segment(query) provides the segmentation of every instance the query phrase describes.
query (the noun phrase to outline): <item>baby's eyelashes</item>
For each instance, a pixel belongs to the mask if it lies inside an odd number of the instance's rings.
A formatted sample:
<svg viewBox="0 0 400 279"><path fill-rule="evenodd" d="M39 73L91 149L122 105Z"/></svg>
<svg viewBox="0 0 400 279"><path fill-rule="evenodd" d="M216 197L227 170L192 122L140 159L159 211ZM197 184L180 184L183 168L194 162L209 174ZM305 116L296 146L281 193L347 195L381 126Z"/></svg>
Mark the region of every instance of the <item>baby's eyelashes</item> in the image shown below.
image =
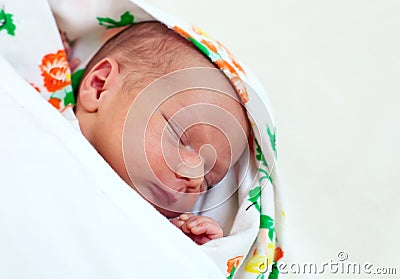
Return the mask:
<svg viewBox="0 0 400 279"><path fill-rule="evenodd" d="M163 114L162 114L166 122L167 128L167 129L173 137L177 140L179 140L179 144L186 146L187 140L187 136L186 132L174 119L170 118L169 119Z"/></svg>

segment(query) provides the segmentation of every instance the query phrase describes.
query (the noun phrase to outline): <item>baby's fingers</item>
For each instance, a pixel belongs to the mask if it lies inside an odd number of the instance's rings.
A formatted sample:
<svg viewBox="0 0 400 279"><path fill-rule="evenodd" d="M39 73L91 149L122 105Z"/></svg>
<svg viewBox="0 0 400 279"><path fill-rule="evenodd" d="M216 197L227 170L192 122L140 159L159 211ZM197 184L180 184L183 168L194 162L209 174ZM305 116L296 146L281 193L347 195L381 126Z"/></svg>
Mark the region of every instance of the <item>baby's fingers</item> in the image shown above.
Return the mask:
<svg viewBox="0 0 400 279"><path fill-rule="evenodd" d="M182 226L185 222L181 220L178 218L174 218L169 221L178 228L181 228Z"/></svg>
<svg viewBox="0 0 400 279"><path fill-rule="evenodd" d="M183 213L185 214L181 214L179 217L175 218L173 224L177 226L179 228L186 234L188 234L192 232L188 226L188 223L191 222L197 218L198 216L193 215L190 213Z"/></svg>
<svg viewBox="0 0 400 279"><path fill-rule="evenodd" d="M221 228L215 223L211 221L207 220L198 220L201 222L195 222L195 221L191 223L190 222L187 224L188 228L192 234L197 235L206 234L209 239L213 239L222 237L223 236L223 232Z"/></svg>

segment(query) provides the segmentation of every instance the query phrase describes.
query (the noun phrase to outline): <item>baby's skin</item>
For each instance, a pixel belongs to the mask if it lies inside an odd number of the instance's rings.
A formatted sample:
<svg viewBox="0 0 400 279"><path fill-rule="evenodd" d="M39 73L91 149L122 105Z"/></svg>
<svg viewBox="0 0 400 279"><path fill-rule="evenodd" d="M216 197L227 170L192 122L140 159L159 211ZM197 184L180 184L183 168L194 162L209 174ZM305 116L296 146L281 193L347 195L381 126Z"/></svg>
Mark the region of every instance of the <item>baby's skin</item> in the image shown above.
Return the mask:
<svg viewBox="0 0 400 279"><path fill-rule="evenodd" d="M216 221L209 217L195 215L191 213L185 213L175 218L171 219L171 223L173 224L195 242L200 245L207 243L211 240L223 237L223 231Z"/></svg>

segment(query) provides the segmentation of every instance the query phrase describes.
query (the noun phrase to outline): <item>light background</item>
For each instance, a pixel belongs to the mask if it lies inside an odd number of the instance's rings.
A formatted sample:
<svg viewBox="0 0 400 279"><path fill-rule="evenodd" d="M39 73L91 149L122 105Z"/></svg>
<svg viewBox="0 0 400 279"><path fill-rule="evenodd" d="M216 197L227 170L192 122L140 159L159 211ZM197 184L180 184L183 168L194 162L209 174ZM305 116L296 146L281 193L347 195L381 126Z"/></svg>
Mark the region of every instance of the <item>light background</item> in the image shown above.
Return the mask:
<svg viewBox="0 0 400 279"><path fill-rule="evenodd" d="M228 47L240 60L253 69L268 91L274 110L278 134L278 158L285 191L287 218L287 262L314 262L318 264L337 260L337 254L340 250L349 254L349 261L361 263L370 262L376 267L397 267L397 276L369 276L369 278L400 278L400 222L399 218L400 154L400 37L400 1L379 0L337 0L333 1L309 0L300 1L294 0L254 0L238 1L216 0L189 1L179 0L146 0L159 8L201 27ZM316 278L360 278L364 275L332 275L325 273ZM299 276L291 275L283 278L314 278L304 274Z"/></svg>

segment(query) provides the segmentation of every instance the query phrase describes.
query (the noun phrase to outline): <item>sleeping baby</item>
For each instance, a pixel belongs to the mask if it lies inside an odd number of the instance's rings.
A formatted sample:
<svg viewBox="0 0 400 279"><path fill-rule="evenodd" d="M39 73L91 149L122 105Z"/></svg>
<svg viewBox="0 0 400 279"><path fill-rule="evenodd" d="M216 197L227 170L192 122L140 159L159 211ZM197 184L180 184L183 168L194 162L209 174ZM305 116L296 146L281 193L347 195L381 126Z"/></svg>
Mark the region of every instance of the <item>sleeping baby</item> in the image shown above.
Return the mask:
<svg viewBox="0 0 400 279"><path fill-rule="evenodd" d="M203 251L227 278L277 278L279 262L283 255L285 213L282 208L280 183L277 173L276 131L267 96L260 82L250 69L241 64L225 47L202 30L173 17L139 0L96 0L80 1L78 6L74 1L7 1L0 10L7 20L0 33L0 54L18 75L15 92L24 91L11 97L21 103L16 112L38 124L17 126L32 134L47 164L38 167L41 172L33 173L19 183L11 179L10 185L25 185L38 196L42 191L32 190L31 184L53 191L31 202L36 217L31 219L29 212L22 212L26 219L21 224L27 238L14 236L12 228L8 231L16 240L16 246L22 238L34 244L40 232L45 254L34 259L63 263L63 268L69 268L76 258L67 253L61 259L52 252L60 237L65 246L76 246L82 257L74 270L79 273L82 266L90 267L93 251L98 251L106 271L128 277L145 264L173 255L162 246L168 232L160 231L164 224L151 222L159 215L144 214L147 203L135 205L136 192L170 222L174 226L202 246L196 247ZM63 30L72 43L73 57L68 61L58 30ZM18 140L12 143L19 155L26 150L17 128L7 126ZM195 244L168 238L179 255L186 244ZM15 189L15 201L29 196L17 186L6 189ZM103 157L125 183L118 184ZM11 80L4 83L6 95L14 89ZM17 213L31 206L15 202ZM236 38L250 44L255 42L234 32ZM79 173L70 173L69 163L76 163ZM184 273L196 278L196 269L190 274L187 260ZM72 183L75 191L56 191ZM15 263L26 250L9 249L16 252ZM75 125L79 122L81 134L69 126L68 121ZM89 238L94 240L80 253L81 247ZM153 268L145 268L146 277L152 277ZM96 155L82 133L101 156ZM77 225L77 230L69 231L70 224ZM132 251L140 257L125 257ZM76 237L75 231L83 231L82 237ZM105 167L104 174L93 171ZM40 109L43 104L48 106L48 111ZM139 249L125 249L125 244ZM12 164L8 168L15 172L16 167ZM26 87L27 82L37 90ZM226 28L235 28L227 22ZM34 147L28 140L28 148Z"/></svg>
<svg viewBox="0 0 400 279"><path fill-rule="evenodd" d="M211 218L190 213L201 195L224 178L231 166L235 164L248 144L249 126L245 111L237 97L236 93L228 79L193 44L162 24L154 21L135 24L120 32L105 43L88 64L81 80L77 97L75 111L82 133L119 175L127 183L185 234L198 244L203 244L209 241L223 236L222 228ZM176 94L166 95L167 88L159 88L156 93L146 90L151 83L169 74L195 67L214 69L213 79L219 80L225 89L223 93L203 88L195 88L182 91ZM128 133L127 120L135 128L144 127L144 133ZM157 93L163 97L163 101L153 105ZM133 105L140 95L143 104L151 105ZM221 115L228 115L233 122L221 120Z"/></svg>

